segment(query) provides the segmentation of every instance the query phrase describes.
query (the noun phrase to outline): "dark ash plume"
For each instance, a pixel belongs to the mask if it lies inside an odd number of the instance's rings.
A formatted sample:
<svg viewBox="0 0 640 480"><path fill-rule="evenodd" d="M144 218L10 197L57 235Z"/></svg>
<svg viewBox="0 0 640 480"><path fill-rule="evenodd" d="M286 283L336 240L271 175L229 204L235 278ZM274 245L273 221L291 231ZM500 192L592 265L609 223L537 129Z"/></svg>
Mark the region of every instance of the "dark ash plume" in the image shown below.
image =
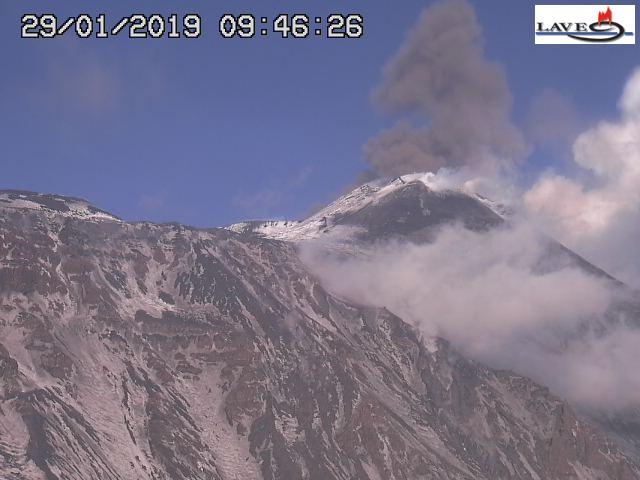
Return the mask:
<svg viewBox="0 0 640 480"><path fill-rule="evenodd" d="M374 93L374 100L385 112L419 120L418 126L403 120L369 141L364 148L365 159L378 175L396 175L418 171L436 171L442 167L499 167L509 165L523 157L526 149L522 135L509 119L512 99L502 67L484 58L483 34L472 6L465 0L445 0L426 9L404 43L385 69L383 81Z"/></svg>

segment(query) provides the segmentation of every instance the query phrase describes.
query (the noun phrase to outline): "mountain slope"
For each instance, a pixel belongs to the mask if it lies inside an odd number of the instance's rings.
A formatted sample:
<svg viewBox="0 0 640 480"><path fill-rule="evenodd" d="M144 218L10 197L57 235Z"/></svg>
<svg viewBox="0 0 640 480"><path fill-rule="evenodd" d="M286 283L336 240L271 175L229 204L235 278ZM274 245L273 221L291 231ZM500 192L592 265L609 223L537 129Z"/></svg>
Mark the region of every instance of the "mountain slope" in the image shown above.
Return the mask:
<svg viewBox="0 0 640 480"><path fill-rule="evenodd" d="M45 194L16 190L4 190L0 192L0 207L7 211L16 210L32 210L37 211L50 218L59 216L98 220L108 220L117 221L119 219L113 215L92 205L88 202L82 199L57 195Z"/></svg>
<svg viewBox="0 0 640 480"><path fill-rule="evenodd" d="M390 181L377 181L362 186L346 194L308 218L301 221L281 220L251 221L232 224L226 228L242 235L251 235L296 243L322 240L333 249L359 254L373 243L391 240L399 240L419 243L432 241L441 227L455 223L474 231L482 232L505 225L509 220L509 213L504 206L479 195L474 195L451 189L434 189L431 183L433 174L408 174ZM540 262L540 269L544 271L557 270L574 266L590 274L604 278L618 286L623 286L620 282L607 273L551 238L545 238L546 251Z"/></svg>
<svg viewBox="0 0 640 480"><path fill-rule="evenodd" d="M430 174L404 175L391 181L377 181L364 185L341 197L322 210L302 221L258 221L238 223L227 227L233 231L246 234L250 233L287 241L301 241L318 239L335 232L349 240L360 242L384 240L394 236L417 240L429 238L437 227L453 222L459 222L471 229L483 230L499 224L503 221L498 206L479 196L470 196L459 191L434 189L429 186Z"/></svg>
<svg viewBox="0 0 640 480"><path fill-rule="evenodd" d="M51 197L67 206L0 205L0 477L10 479L391 479L537 479L637 479L639 467L594 427L579 419L568 405L533 382L508 372L494 371L461 357L443 339L423 338L390 311L346 303L327 292L300 262L292 244L221 230L197 230L174 225L128 224L108 215L69 214L77 200Z"/></svg>
<svg viewBox="0 0 640 480"><path fill-rule="evenodd" d="M468 194L458 190L446 190L435 184L432 174L403 175L391 181L377 181L363 186L343 196L311 217L300 222L248 222L229 227L241 234L281 239L299 244L312 242L313 257L322 258L319 252L324 252L326 260L335 262L335 255L341 260L346 257L375 258L380 251L384 257L388 252L383 249L387 240L393 240L392 250L402 250L402 242L407 241L419 244L434 242L443 227L455 222L477 232L502 229L509 230L522 224L514 213L481 196ZM531 339L538 347L552 351L576 352L593 345L594 340L603 342L625 331L632 333L640 327L640 304L637 293L604 271L553 239L536 232L536 248L523 255L537 255L530 274L536 276L577 270L602 280L613 296L612 303L602 316L587 318L575 328L563 332L562 336L555 334L543 341ZM592 406L576 405L586 418L600 425L634 456L640 456L640 404L614 410L595 410ZM317 269L319 263L315 260L310 263ZM613 359L616 354L613 350L609 355ZM558 325L564 320L559 318Z"/></svg>

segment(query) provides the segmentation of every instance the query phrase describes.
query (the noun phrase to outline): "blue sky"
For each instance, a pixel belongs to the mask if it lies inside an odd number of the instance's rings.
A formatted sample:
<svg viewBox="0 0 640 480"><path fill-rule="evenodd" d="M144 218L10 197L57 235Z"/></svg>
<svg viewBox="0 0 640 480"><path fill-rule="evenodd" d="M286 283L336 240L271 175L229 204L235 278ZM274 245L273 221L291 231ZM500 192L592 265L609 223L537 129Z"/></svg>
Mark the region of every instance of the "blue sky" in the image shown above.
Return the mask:
<svg viewBox="0 0 640 480"><path fill-rule="evenodd" d="M24 189L80 196L128 220L178 221L199 226L216 226L247 218L300 216L317 203L325 203L346 188L366 167L362 159L362 145L392 123L371 102L371 91L380 83L383 67L398 49L421 11L432 2L346 1L277 2L239 1L225 7L218 2L165 1L109 2L92 3L73 1L0 1L0 51L4 64L0 81L0 126L2 145L0 188ZM626 78L638 63L638 46L533 46L533 2L501 0L472 0L486 36L486 57L503 65L514 100L513 121L525 126L532 99L550 88L564 98L585 126L616 115L616 104ZM200 13L204 20L204 35L198 39L78 39L68 34L57 39L20 39L21 14L51 12L60 16L106 13L112 20L135 11L146 13ZM260 38L225 40L217 34L218 17L225 12L272 16L283 12L325 16L331 12L362 13L365 19L365 37L353 40ZM537 148L530 157L524 170L532 175L549 166L562 167L562 154L552 148Z"/></svg>

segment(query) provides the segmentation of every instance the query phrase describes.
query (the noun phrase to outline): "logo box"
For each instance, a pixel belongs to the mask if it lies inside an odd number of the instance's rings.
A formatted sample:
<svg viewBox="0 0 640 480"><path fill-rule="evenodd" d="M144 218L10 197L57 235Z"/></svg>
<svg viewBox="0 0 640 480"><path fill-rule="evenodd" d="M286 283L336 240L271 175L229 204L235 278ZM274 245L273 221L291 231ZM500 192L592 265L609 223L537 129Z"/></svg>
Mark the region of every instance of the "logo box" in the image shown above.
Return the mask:
<svg viewBox="0 0 640 480"><path fill-rule="evenodd" d="M535 44L605 45L628 44L635 44L635 5L608 5L535 5Z"/></svg>

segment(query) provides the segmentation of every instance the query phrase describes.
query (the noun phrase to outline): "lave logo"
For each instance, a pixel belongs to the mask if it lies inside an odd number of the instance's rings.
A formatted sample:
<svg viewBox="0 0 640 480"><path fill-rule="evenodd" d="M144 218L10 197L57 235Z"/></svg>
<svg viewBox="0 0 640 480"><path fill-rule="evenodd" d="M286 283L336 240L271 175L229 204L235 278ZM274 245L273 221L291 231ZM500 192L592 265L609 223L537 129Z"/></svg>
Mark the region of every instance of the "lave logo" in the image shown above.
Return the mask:
<svg viewBox="0 0 640 480"><path fill-rule="evenodd" d="M595 5L535 5L535 44L635 44L635 5L606 5L602 7Z"/></svg>

